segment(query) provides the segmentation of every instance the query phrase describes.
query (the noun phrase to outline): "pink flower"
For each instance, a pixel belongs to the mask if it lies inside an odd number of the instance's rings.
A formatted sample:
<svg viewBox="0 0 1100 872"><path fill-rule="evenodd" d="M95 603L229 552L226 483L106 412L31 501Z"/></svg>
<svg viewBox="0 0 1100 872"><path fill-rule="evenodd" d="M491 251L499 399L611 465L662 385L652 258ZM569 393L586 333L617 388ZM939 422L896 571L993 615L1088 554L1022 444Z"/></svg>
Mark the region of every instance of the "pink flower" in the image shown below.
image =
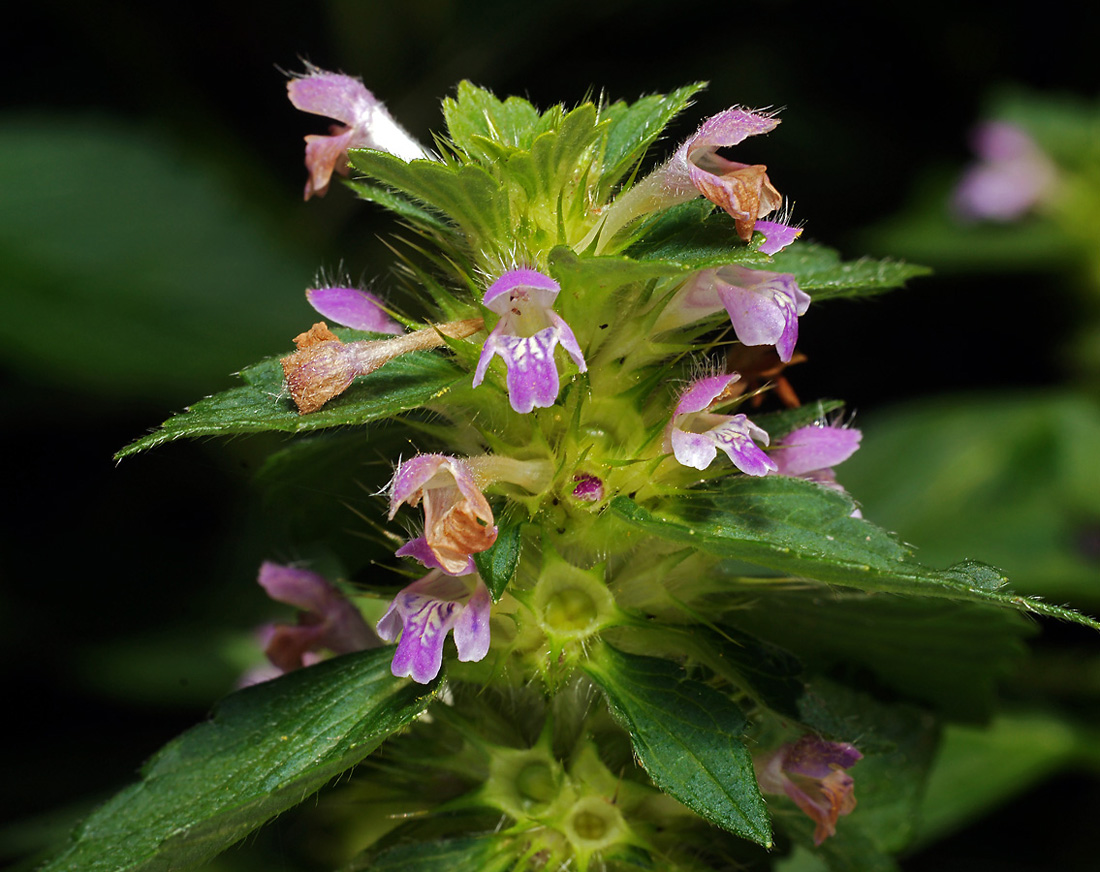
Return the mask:
<svg viewBox="0 0 1100 872"><path fill-rule="evenodd" d="M326 194L333 171L347 174L347 149L364 147L387 152L407 161L430 157L424 148L404 130L359 79L325 71L308 64L306 74L292 78L287 85L289 99L297 109L343 122L332 126L329 135L307 135L306 163L310 176L305 188L305 199Z"/></svg>
<svg viewBox="0 0 1100 872"><path fill-rule="evenodd" d="M431 568L439 568L453 576L473 572L472 554L487 550L496 540L497 532L492 511L468 467L459 459L439 454L424 454L413 458L400 465L391 484L389 519L393 518L402 504L416 506L423 500L425 525L423 537L411 541L397 552L402 556L414 556Z"/></svg>
<svg viewBox="0 0 1100 872"><path fill-rule="evenodd" d="M798 318L808 310L812 298L799 288L793 275L728 265L715 269L702 270L692 276L670 304L668 312L662 318L663 323L673 326L701 318L725 308L739 340L746 345L774 345L782 362L790 362L798 339Z"/></svg>
<svg viewBox="0 0 1100 872"><path fill-rule="evenodd" d="M785 794L816 823L814 838L815 846L835 834L837 819L852 812L856 806L853 777L844 772L864 756L851 744L830 742L807 734L795 742L785 744L772 753L753 759L761 791L771 794Z"/></svg>
<svg viewBox="0 0 1100 872"><path fill-rule="evenodd" d="M861 439L861 430L833 425L816 424L797 429L782 437L773 448L772 457L777 463L777 474L804 478L835 486L835 480L831 468L847 459L858 449Z"/></svg>
<svg viewBox="0 0 1100 872"><path fill-rule="evenodd" d="M972 137L972 143L980 161L965 172L954 193L954 208L961 218L974 220L1013 221L1022 217L1050 196L1057 182L1057 172L1055 166L1024 129L1006 122L988 122L977 127Z"/></svg>
<svg viewBox="0 0 1100 872"><path fill-rule="evenodd" d="M489 650L491 599L488 590L479 577L471 575L460 578L446 575L436 570L402 590L394 599L376 627L381 638L391 642L401 637L392 662L392 673L398 677L408 676L420 683L428 683L437 676L441 668L443 646L447 633L453 631L459 661L481 661Z"/></svg>
<svg viewBox="0 0 1100 872"><path fill-rule="evenodd" d="M404 333L404 329L385 313L383 301L370 292L349 287L323 287L306 290L306 297L312 307L319 313L333 322L359 330L396 335Z"/></svg>
<svg viewBox="0 0 1100 872"><path fill-rule="evenodd" d="M317 662L319 650L328 650L338 655L379 646L378 638L364 621L359 611L332 585L321 576L310 571L265 561L260 568L258 582L273 600L300 608L299 623L295 625L274 624L264 630L265 655L280 672L287 672Z"/></svg>
<svg viewBox="0 0 1100 872"><path fill-rule="evenodd" d="M725 415L712 413L708 410L721 399L728 386L739 379L737 372L701 378L692 383L680 396L666 431L665 446L682 465L701 470L707 469L716 458L718 448L726 453L737 468L748 475L762 476L775 471L777 465L752 440L758 440L767 446L769 439L768 434L749 420L745 414Z"/></svg>
<svg viewBox="0 0 1100 872"><path fill-rule="evenodd" d="M569 353L581 372L586 372L586 364L572 328L551 308L561 289L555 280L533 269L514 269L504 274L491 285L484 296L483 304L502 316L486 340L476 368L472 384L476 387L481 384L493 357L500 354L507 368L507 385L511 407L519 414L529 413L532 409L552 406L556 401L560 386L555 351L559 344Z"/></svg>

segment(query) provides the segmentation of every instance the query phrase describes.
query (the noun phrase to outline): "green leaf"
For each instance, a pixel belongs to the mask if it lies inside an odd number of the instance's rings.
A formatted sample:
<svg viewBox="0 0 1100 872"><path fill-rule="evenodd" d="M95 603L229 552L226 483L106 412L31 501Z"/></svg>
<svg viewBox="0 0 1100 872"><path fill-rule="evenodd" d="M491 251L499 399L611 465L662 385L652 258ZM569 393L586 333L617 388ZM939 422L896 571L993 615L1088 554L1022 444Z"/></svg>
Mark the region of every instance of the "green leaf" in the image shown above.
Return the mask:
<svg viewBox="0 0 1100 872"><path fill-rule="evenodd" d="M864 590L987 603L1052 616L1100 629L1100 623L1070 610L1001 591L1006 581L996 569L973 561L964 561L941 571L916 563L911 550L880 528L850 515L855 506L849 497L812 483L783 476L756 477L733 476L721 482L719 489L666 500L650 511L622 495L612 500L611 507L625 522L647 533L719 556L742 560L785 575L804 577Z"/></svg>
<svg viewBox="0 0 1100 872"><path fill-rule="evenodd" d="M903 286L909 279L930 274L928 267L900 262L862 258L855 261L843 262L835 250L813 243L796 242L774 256L768 270L795 275L800 288L811 295L814 301L838 297L852 297L872 295Z"/></svg>
<svg viewBox="0 0 1100 872"><path fill-rule="evenodd" d="M429 210L425 209L403 196L360 180L351 180L344 182L362 199L380 205L415 225L446 233L453 233L453 227Z"/></svg>
<svg viewBox="0 0 1100 872"><path fill-rule="evenodd" d="M432 160L406 161L384 152L367 149L352 149L348 152L350 164L361 172L450 217L469 238L473 249L510 237L510 221L507 195L496 178L485 169L475 164L455 165Z"/></svg>
<svg viewBox="0 0 1100 872"><path fill-rule="evenodd" d="M450 139L457 147L473 158L488 162L495 160L499 154L484 150L481 141L486 140L519 150L529 149L538 129L540 113L531 103L513 95L502 102L489 91L475 86L466 79L458 84L455 98L445 98L442 108Z"/></svg>
<svg viewBox="0 0 1100 872"><path fill-rule="evenodd" d="M768 264L771 259L747 245L737 236L731 219L723 213L715 214L713 204L701 197L665 210L646 220L630 233L634 240L624 252L630 257L645 262L659 263L677 267L681 273L731 264L745 264L751 266Z"/></svg>
<svg viewBox="0 0 1100 872"><path fill-rule="evenodd" d="M620 101L602 108L599 117L610 121L603 162L604 170L600 180L601 199L642 157L668 123L691 103L693 97L705 87L705 83L697 82L680 88L666 95L657 94L643 97L631 104Z"/></svg>
<svg viewBox="0 0 1100 872"><path fill-rule="evenodd" d="M917 844L933 842L964 826L1058 771L1069 766L1080 772L1079 754L1083 747L1096 747L1096 735L1069 724L1063 714L1048 712L1011 712L1000 715L989 727L948 726L931 772L918 817Z"/></svg>
<svg viewBox="0 0 1100 872"><path fill-rule="evenodd" d="M966 547L1011 570L1014 584L1022 590L1094 608L1100 605L1096 558L1087 545L1100 522L1100 407L1092 397L1050 389L1039 392L929 399L860 421L865 434L862 449L844 465L843 480L861 499L867 513L909 541L920 543L922 557L929 562L946 561Z"/></svg>
<svg viewBox="0 0 1100 872"><path fill-rule="evenodd" d="M1020 616L1008 611L937 599L887 597L817 590L775 591L752 589L753 609L731 611L725 619L743 630L754 632L791 651L823 673L840 664L859 665L883 684L958 720L981 721L991 716L996 708L998 684L1023 655L1022 640L1032 629Z"/></svg>
<svg viewBox="0 0 1100 872"><path fill-rule="evenodd" d="M497 602L504 593L518 566L522 548L521 523L500 527L494 546L473 556L479 573L489 589L493 602Z"/></svg>
<svg viewBox="0 0 1100 872"><path fill-rule="evenodd" d="M293 807L372 752L388 736L409 723L427 707L435 688L393 678L388 665L393 651L385 648L333 659L238 692L218 705L211 720L190 730L166 746L143 768L142 781L116 795L88 818L74 834L72 844L40 872L129 872L190 869L213 857L279 813Z"/></svg>
<svg viewBox="0 0 1100 872"><path fill-rule="evenodd" d="M487 835L430 842L410 843L389 848L362 864L352 864L351 869L373 872L459 872L503 872L510 869L516 860L516 850L510 840L497 835Z"/></svg>
<svg viewBox="0 0 1100 872"><path fill-rule="evenodd" d="M746 724L745 716L731 700L706 685L688 678L680 667L668 660L628 654L605 644L584 668L588 674L603 690L613 715L630 735L636 755L655 785L712 823L766 847L771 847L771 829L763 799L759 792L750 756L740 738Z"/></svg>
<svg viewBox="0 0 1100 872"><path fill-rule="evenodd" d="M135 441L116 453L116 460L176 439L276 431L295 433L345 425L362 424L391 417L422 406L445 395L464 374L443 355L429 352L414 352L394 359L370 374L359 377L347 391L312 414L300 415L285 391L279 358L270 358L240 372L247 384L204 399L166 421L161 429ZM336 330L337 335L346 341L365 335L354 331Z"/></svg>

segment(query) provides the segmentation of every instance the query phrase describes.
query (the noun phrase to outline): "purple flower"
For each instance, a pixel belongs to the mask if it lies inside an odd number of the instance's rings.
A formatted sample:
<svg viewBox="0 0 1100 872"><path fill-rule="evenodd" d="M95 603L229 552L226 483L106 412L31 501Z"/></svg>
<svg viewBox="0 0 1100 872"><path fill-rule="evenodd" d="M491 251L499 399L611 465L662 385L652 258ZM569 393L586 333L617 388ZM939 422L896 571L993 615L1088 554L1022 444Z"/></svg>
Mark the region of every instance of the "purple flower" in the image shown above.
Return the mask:
<svg viewBox="0 0 1100 872"><path fill-rule="evenodd" d="M665 449L672 452L676 460L683 465L701 470L707 469L716 457L718 448L724 451L737 468L749 475L762 476L775 471L777 465L752 440L757 439L767 446L769 439L768 434L749 420L745 414L728 415L714 414L708 410L722 399L727 387L740 378L736 372L697 379L681 394L666 431Z"/></svg>
<svg viewBox="0 0 1100 872"><path fill-rule="evenodd" d="M754 231L761 233L765 238L757 250L769 256L776 254L794 242L803 232L801 227L792 226L786 223L757 220Z"/></svg>
<svg viewBox="0 0 1100 872"><path fill-rule="evenodd" d="M853 777L844 772L864 756L851 744L830 742L807 734L795 742L785 744L772 753L753 759L761 791L771 794L785 794L816 823L814 842L818 846L835 833L837 818L852 812L856 806Z"/></svg>
<svg viewBox="0 0 1100 872"><path fill-rule="evenodd" d="M391 484L389 519L393 518L403 503L415 507L423 500L425 524L423 537L406 544L397 554L416 557L430 567L438 567L452 575L472 572L472 554L487 550L496 540L497 532L492 511L468 467L459 459L439 454L424 454L413 458L400 465Z"/></svg>
<svg viewBox="0 0 1100 872"><path fill-rule="evenodd" d="M807 311L812 299L799 288L793 275L728 265L715 269L702 270L691 276L671 304L660 325L675 326L701 318L725 308L739 340L746 345L773 345L783 363L791 360L798 337L798 318Z"/></svg>
<svg viewBox="0 0 1100 872"><path fill-rule="evenodd" d="M383 301L372 293L354 288L346 287L324 287L306 290L306 297L310 304L317 312L338 324L364 331L397 335L404 333L404 328L385 313Z"/></svg>
<svg viewBox="0 0 1100 872"><path fill-rule="evenodd" d="M427 683L436 677L441 667L443 646L447 633L453 630L459 661L481 661L489 650L491 598L488 590L479 577L472 575L460 578L443 574L437 570L406 587L394 599L376 627L382 639L391 642L401 635L392 663L392 673L398 677L408 676L420 683ZM471 580L475 583L472 592L469 584Z"/></svg>
<svg viewBox="0 0 1100 872"><path fill-rule="evenodd" d="M847 459L858 449L861 439L861 433L858 429L832 425L811 425L794 430L783 437L773 447L772 457L777 463L777 474L804 478L822 483L835 485L831 468Z"/></svg>
<svg viewBox="0 0 1100 872"><path fill-rule="evenodd" d="M272 599L301 609L298 625L272 625L264 631L264 652L273 665L285 673L320 660L316 653L324 649L340 655L380 645L378 638L364 621L359 611L332 585L321 576L310 571L265 561L260 568L258 582Z"/></svg>
<svg viewBox="0 0 1100 872"><path fill-rule="evenodd" d="M960 217L973 220L985 219L1006 222L1019 219L1051 194L1057 178L1056 169L1049 159L1022 128L1006 122L988 122L977 127L972 135L972 145L980 161L965 172L954 193L953 206Z"/></svg>
<svg viewBox="0 0 1100 872"><path fill-rule="evenodd" d="M292 78L287 85L289 99L297 109L343 122L332 126L329 135L307 135L306 163L310 176L305 188L305 199L326 194L333 171L346 173L348 149L364 147L387 152L407 161L430 157L423 147L399 126L383 105L357 78L325 71L308 64L306 74Z"/></svg>
<svg viewBox="0 0 1100 872"><path fill-rule="evenodd" d="M500 354L507 368L507 385L511 407L520 414L529 413L532 409L553 406L559 391L559 378L554 351L559 344L569 353L581 372L586 372L586 363L572 329L552 308L561 288L556 281L536 270L521 268L506 272L491 285L484 296L483 304L502 316L487 338L478 362L472 384L476 387L481 384L493 356Z"/></svg>

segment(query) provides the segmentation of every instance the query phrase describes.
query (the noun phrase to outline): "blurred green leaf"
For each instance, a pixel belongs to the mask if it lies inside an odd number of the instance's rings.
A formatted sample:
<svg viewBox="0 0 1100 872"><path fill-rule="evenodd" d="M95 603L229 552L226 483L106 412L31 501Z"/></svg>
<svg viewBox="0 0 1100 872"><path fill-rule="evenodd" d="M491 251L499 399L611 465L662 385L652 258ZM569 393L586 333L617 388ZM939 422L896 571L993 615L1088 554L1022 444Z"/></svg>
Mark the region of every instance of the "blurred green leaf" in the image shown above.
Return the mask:
<svg viewBox="0 0 1100 872"><path fill-rule="evenodd" d="M210 721L193 728L163 748L143 769L141 782L121 792L96 811L75 831L71 845L43 868L41 872L130 872L192 868L222 851L282 811L294 806L372 752L385 738L412 721L426 708L436 689L393 678L390 672L391 649L385 648L336 658L243 690L220 702Z"/></svg>
<svg viewBox="0 0 1100 872"><path fill-rule="evenodd" d="M656 785L712 823L765 846L771 846L771 827L748 752L739 738L746 725L745 717L731 700L706 685L688 678L681 668L669 660L628 654L604 644L584 668L591 678L600 686L616 719L629 732L636 755Z"/></svg>
<svg viewBox="0 0 1100 872"><path fill-rule="evenodd" d="M8 119L0 123L0 274L6 306L0 325L0 354L26 377L63 383L103 394L160 398L226 382L229 373L286 341L308 316L301 295L315 268L312 259L279 233L270 218L247 204L219 180L214 169L182 156L176 146L134 125L82 116Z"/></svg>
<svg viewBox="0 0 1100 872"><path fill-rule="evenodd" d="M492 835L428 842L419 842L392 847L361 863L352 863L347 872L367 871L372 872L440 872L441 868L453 872L503 872L512 868L516 860L516 850L509 840Z"/></svg>
<svg viewBox="0 0 1100 872"><path fill-rule="evenodd" d="M865 513L909 541L920 542L924 561L942 563L965 547L1008 569L1018 590L1093 607L1100 603L1100 410L1090 397L1050 391L1017 395L956 397L926 401L863 420L863 446L841 469L841 479L862 502Z"/></svg>

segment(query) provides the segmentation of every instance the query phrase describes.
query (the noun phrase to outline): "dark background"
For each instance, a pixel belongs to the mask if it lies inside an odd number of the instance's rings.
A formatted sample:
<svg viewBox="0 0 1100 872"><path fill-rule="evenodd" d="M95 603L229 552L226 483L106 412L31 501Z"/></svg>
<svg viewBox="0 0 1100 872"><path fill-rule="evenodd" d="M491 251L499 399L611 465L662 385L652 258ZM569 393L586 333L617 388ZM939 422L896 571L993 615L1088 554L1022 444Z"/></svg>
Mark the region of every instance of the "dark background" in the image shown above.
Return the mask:
<svg viewBox="0 0 1100 872"><path fill-rule="evenodd" d="M109 119L164 143L262 216L263 223L304 266L272 292L263 353L280 353L311 316L299 297L315 268L342 265L354 276L384 277L391 257L375 236L387 230L384 217L336 186L324 200L301 203L303 134L324 131L324 120L296 112L285 98L283 70L302 70L302 59L362 77L408 130L425 141L440 127L439 102L460 78L539 104L576 103L594 91L626 99L703 79L711 84L674 130L686 136L702 118L733 104L782 107L783 125L764 141L745 143L737 159L764 163L810 237L838 248L847 258L865 254L865 234L911 199L917 179L930 167L961 165L967 158L966 134L992 90L1008 84L1095 97L1095 31L1048 3L1024 16L1000 4L928 3L917 5L806 3L507 2L455 1L279 3L181 6L40 2L0 36L7 68L6 118ZM247 484L270 440L178 444L114 465L112 453L186 403L231 384L230 371L249 362L227 349L222 383L182 379L163 389L101 390L10 351L0 354L7 512L0 549L5 714L21 738L5 768L3 817L20 819L93 799L129 781L141 759L202 716L225 686L230 667L176 666L166 688L145 674L113 687L120 660L162 676L147 648L112 644L157 632L203 653L220 632L250 627L266 607L249 583L261 558L290 559L254 503ZM839 396L865 411L948 390L1055 384L1065 377L1057 341L1076 317L1068 298L1018 315L1015 303L1037 292L1034 276L946 276L928 278L873 302L837 303L805 316L801 348L814 362L796 380L802 396ZM986 868L1057 868L1059 853L1049 834L1064 836L1099 803L1094 781L1069 779L1049 784L973 830L906 862L906 868L960 868L978 845ZM127 166L103 167L123 180Z"/></svg>

